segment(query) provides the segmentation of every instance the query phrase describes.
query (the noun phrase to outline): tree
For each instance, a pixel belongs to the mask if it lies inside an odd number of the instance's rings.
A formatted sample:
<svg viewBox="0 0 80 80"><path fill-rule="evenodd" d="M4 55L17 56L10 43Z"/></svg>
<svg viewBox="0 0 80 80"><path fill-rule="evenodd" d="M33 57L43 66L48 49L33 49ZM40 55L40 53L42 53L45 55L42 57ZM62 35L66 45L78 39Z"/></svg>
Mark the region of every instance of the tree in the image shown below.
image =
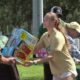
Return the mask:
<svg viewBox="0 0 80 80"><path fill-rule="evenodd" d="M24 25L25 22L30 25L31 25L32 21L31 18L32 20L32 1L30 0L23 0L25 1L21 0L0 0L0 5L1 3L0 8L0 22L1 26L0 24L1 30L4 31L2 32L6 34L7 30L6 32L5 26L6 28L8 25L9 31L10 33L12 29L13 28L17 26L25 26L26 28L29 27Z"/></svg>
<svg viewBox="0 0 80 80"><path fill-rule="evenodd" d="M17 26L22 27L28 30L29 31L30 31L32 23L32 0L0 0L0 29L4 32L2 33L8 34L6 33L11 32L13 28ZM43 0L44 2L44 14L49 11L50 11L51 7L57 5L62 7L63 11L63 20L67 22L76 21L80 22L80 0L73 0L75 1L71 0Z"/></svg>

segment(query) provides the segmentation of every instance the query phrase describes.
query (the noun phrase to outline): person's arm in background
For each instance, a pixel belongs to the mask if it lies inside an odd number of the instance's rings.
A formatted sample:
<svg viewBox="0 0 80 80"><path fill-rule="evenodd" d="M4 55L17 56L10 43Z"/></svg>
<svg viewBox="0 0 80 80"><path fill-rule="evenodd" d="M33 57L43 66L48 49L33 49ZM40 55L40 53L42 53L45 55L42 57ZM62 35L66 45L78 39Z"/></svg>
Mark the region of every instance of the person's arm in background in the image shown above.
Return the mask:
<svg viewBox="0 0 80 80"><path fill-rule="evenodd" d="M8 64L15 63L15 58L13 57L7 58L3 56L1 56L1 62Z"/></svg>
<svg viewBox="0 0 80 80"><path fill-rule="evenodd" d="M74 45L72 45L71 52L71 56L72 56L74 60L77 64L80 63L80 52L76 46Z"/></svg>
<svg viewBox="0 0 80 80"><path fill-rule="evenodd" d="M76 64L80 63L80 52L77 47L74 43L74 40L69 36L68 35L68 39L71 45L71 47L70 51L71 55L73 58L75 62L76 63L78 63Z"/></svg>
<svg viewBox="0 0 80 80"><path fill-rule="evenodd" d="M12 57L7 58L3 56L1 52L0 53L0 62L2 62L6 64L7 64L15 63L15 59L16 58Z"/></svg>

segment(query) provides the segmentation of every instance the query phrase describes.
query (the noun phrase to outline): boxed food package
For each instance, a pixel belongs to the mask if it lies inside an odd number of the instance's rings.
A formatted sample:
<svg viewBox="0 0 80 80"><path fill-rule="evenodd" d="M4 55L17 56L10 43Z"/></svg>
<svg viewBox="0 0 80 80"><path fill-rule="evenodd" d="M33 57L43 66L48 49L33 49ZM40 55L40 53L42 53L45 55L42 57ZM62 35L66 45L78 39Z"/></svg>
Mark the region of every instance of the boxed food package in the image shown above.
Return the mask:
<svg viewBox="0 0 80 80"><path fill-rule="evenodd" d="M18 60L18 62L23 64L30 59L31 55L33 55L33 51L36 44L38 40L37 38L25 30L20 28L21 29L16 29L18 28L14 29L6 45L6 47L4 47L2 51L2 55L5 56L10 57L11 56L15 56L17 62Z"/></svg>

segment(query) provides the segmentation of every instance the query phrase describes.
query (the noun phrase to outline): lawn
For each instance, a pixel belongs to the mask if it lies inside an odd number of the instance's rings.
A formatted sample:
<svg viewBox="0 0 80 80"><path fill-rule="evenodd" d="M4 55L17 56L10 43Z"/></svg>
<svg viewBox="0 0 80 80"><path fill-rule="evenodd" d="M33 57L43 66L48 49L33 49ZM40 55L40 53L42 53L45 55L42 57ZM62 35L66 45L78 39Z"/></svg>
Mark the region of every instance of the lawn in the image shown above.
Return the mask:
<svg viewBox="0 0 80 80"><path fill-rule="evenodd" d="M39 65L33 65L29 67L24 67L20 65L16 66L18 67L18 69L20 76L20 80L43 80L43 67L40 63Z"/></svg>
<svg viewBox="0 0 80 80"><path fill-rule="evenodd" d="M43 72L43 65L39 64L38 65L34 65L29 67L24 67L20 65L16 66L18 67L18 69L20 76L20 80L43 80L43 75L44 77ZM80 65L77 65L77 68L80 68ZM80 80L80 79L76 79L79 80Z"/></svg>

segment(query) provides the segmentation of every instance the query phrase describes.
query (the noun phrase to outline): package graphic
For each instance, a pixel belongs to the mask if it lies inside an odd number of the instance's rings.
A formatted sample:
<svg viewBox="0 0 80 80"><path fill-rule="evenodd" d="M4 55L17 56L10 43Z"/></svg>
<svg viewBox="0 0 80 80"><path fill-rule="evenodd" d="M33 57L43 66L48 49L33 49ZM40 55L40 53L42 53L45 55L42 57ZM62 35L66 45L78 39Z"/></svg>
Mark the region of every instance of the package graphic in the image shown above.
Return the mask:
<svg viewBox="0 0 80 80"><path fill-rule="evenodd" d="M18 47L16 50L15 48L14 55L15 56L17 61L20 63L25 64L25 62L29 61L31 56L32 56L32 49L26 44L24 44L26 43L22 41Z"/></svg>
<svg viewBox="0 0 80 80"><path fill-rule="evenodd" d="M42 49L35 53L36 57L41 58L45 57L46 55L47 57L47 53L46 49L42 48Z"/></svg>
<svg viewBox="0 0 80 80"><path fill-rule="evenodd" d="M31 55L33 55L33 51L36 44L38 40L35 36L31 35L30 33L23 29L14 29L6 45L7 46L3 48L2 52L3 56L9 56L7 57L11 56L15 56L17 61L23 64L24 63L29 60Z"/></svg>

